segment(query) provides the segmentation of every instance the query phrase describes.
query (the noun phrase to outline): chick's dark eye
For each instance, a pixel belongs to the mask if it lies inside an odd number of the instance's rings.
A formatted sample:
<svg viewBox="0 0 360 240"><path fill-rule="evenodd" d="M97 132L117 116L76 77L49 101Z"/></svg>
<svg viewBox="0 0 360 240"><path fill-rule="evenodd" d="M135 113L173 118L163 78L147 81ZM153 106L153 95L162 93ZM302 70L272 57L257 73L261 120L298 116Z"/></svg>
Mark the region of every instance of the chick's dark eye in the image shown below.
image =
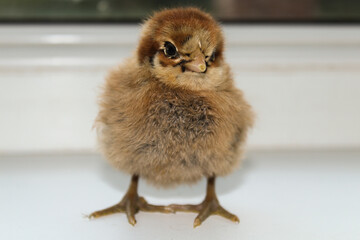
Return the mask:
<svg viewBox="0 0 360 240"><path fill-rule="evenodd" d="M165 42L164 48L164 52L166 56L171 57L175 57L177 56L177 52L176 48L173 44L169 42Z"/></svg>
<svg viewBox="0 0 360 240"><path fill-rule="evenodd" d="M213 61L215 60L215 54L216 56L215 50L210 57L211 58L208 60Z"/></svg>

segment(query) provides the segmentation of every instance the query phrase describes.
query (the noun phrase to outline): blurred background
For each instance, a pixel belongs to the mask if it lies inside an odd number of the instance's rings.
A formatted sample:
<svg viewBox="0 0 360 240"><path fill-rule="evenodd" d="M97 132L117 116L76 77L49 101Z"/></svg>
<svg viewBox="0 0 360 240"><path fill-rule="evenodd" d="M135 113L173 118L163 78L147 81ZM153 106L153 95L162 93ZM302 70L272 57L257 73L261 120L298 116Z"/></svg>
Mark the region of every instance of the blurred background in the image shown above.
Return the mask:
<svg viewBox="0 0 360 240"><path fill-rule="evenodd" d="M286 22L293 21L320 22L355 22L360 20L360 2L356 0L249 0L212 0L208 1L200 0L177 0L173 1L163 0L150 1L142 0L123 1L113 0L2 0L0 3L0 17L2 21L19 22L29 21L48 22L72 22L76 21L89 22L137 22L147 17L152 11L167 7L190 6L197 6L209 12L221 20L227 22L236 22L253 21L257 22L274 21Z"/></svg>
<svg viewBox="0 0 360 240"><path fill-rule="evenodd" d="M0 153L33 152L91 152L96 150L95 133L91 128L97 112L97 97L108 70L133 53L138 40L141 22L158 9L176 6L197 6L211 13L223 24L226 41L226 58L233 69L237 86L243 90L257 113L257 123L250 136L249 149L352 149L360 147L360 2L356 0L242 0L206 1L198 0L168 1L71 0L0 0L0 133Z"/></svg>
<svg viewBox="0 0 360 240"><path fill-rule="evenodd" d="M0 0L0 227L0 239L171 239L259 239L263 240L316 239L353 240L360 235L360 62L360 0L193 0L169 1L127 0ZM97 98L109 69L119 64L134 52L140 35L142 21L157 10L175 6L197 6L213 14L222 23L226 41L225 60L231 65L237 87L243 90L248 101L252 104L257 115L256 125L249 135L248 152L240 168L226 177L217 179L217 192L222 205L241 218L239 227L218 217L211 217L198 229L192 229L193 214L162 215L141 213L137 215L138 223L135 228L129 225L124 215L116 215L90 222L80 216L117 202L127 189L129 175L118 171L108 165L97 151L96 136L92 126L98 111ZM182 203L199 203L203 198L206 183L204 179L199 184L163 190L140 183L140 192L150 203L159 204Z"/></svg>

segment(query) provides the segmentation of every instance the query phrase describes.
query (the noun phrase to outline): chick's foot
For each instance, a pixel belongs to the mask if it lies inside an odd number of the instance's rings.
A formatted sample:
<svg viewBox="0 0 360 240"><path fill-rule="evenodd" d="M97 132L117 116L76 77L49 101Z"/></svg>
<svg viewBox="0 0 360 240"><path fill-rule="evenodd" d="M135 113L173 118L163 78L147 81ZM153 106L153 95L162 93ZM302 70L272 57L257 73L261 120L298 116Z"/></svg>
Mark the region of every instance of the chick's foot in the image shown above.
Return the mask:
<svg viewBox="0 0 360 240"><path fill-rule="evenodd" d="M173 213L174 211L170 208L166 206L159 206L150 204L146 202L146 200L138 195L137 190L138 176L134 175L131 182L130 186L126 194L120 202L108 208L94 212L88 216L90 219L110 215L116 213L126 213L127 217L129 223L134 226L136 223L135 214L141 211L150 212Z"/></svg>
<svg viewBox="0 0 360 240"><path fill-rule="evenodd" d="M181 205L173 204L168 206L172 211L177 212L177 211L184 212L193 212L198 213L197 217L195 218L193 226L195 228L201 225L203 221L204 221L211 215L218 215L237 223L239 223L239 218L235 215L229 212L222 207L219 202L216 195L215 190L215 177L208 178L208 180L206 197L202 203L194 205Z"/></svg>

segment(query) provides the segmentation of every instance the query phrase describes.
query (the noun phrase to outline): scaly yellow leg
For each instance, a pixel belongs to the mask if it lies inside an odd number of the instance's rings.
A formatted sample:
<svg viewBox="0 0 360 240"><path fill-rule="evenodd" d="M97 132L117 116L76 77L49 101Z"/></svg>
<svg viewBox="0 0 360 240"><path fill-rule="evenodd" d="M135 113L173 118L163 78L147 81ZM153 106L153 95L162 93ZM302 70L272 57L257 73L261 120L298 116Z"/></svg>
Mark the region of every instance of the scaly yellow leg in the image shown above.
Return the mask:
<svg viewBox="0 0 360 240"><path fill-rule="evenodd" d="M211 215L218 215L235 222L239 223L239 218L235 215L229 212L222 207L219 202L216 195L215 190L215 177L209 177L207 184L207 191L206 196L203 202L199 204L193 205L180 205L174 204L167 206L175 212L179 211L186 212L194 212L199 213L195 219L193 224L194 228L199 226Z"/></svg>
<svg viewBox="0 0 360 240"><path fill-rule="evenodd" d="M153 212L170 213L174 212L172 209L166 206L159 206L148 204L144 198L139 196L137 192L138 181L139 177L137 175L133 175L131 181L129 188L127 192L123 198L119 203L107 208L102 210L96 211L89 215L89 218L98 218L104 216L110 215L116 213L126 213L129 223L134 226L136 223L135 214L140 211Z"/></svg>

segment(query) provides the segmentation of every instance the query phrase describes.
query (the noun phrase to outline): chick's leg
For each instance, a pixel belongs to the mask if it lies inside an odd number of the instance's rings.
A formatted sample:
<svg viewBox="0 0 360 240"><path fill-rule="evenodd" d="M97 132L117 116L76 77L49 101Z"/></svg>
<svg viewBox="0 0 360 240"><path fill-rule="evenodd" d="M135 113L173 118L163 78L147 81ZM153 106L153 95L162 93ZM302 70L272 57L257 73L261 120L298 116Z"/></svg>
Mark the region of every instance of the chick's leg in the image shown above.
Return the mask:
<svg viewBox="0 0 360 240"><path fill-rule="evenodd" d="M148 204L144 198L139 196L137 192L138 180L139 179L138 175L133 175L131 181L130 185L127 192L123 198L119 203L112 206L108 208L94 212L88 216L91 218L98 218L103 216L110 215L116 213L124 213L127 215L128 221L131 225L136 225L135 214L140 211L169 213L174 212L169 207L163 206L159 206Z"/></svg>
<svg viewBox="0 0 360 240"><path fill-rule="evenodd" d="M204 221L211 215L218 215L228 219L234 222L239 223L239 219L236 215L232 214L223 208L220 204L217 198L215 191L215 177L208 178L206 196L203 202L199 204L195 205L179 205L173 204L168 206L175 212L177 211L188 212L194 212L199 213L195 219L194 224L194 228L200 225Z"/></svg>

